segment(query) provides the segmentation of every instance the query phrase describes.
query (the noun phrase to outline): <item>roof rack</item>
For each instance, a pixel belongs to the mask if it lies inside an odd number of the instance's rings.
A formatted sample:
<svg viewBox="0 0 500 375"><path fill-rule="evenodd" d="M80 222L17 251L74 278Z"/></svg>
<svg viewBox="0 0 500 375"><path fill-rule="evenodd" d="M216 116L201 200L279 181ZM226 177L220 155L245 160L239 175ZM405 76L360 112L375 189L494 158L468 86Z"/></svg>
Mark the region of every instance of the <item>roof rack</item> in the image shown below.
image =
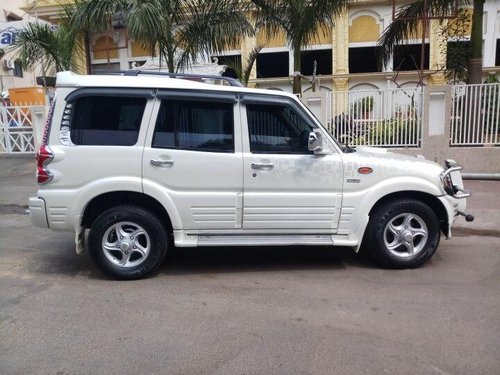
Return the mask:
<svg viewBox="0 0 500 375"><path fill-rule="evenodd" d="M212 75L193 74L179 73L160 72L141 70L122 70L118 71L96 71L95 74L112 75L135 76L144 75L161 76L165 76L170 78L191 79L200 79L198 80L208 79L226 81L230 86L243 87L240 81L234 78L222 76Z"/></svg>

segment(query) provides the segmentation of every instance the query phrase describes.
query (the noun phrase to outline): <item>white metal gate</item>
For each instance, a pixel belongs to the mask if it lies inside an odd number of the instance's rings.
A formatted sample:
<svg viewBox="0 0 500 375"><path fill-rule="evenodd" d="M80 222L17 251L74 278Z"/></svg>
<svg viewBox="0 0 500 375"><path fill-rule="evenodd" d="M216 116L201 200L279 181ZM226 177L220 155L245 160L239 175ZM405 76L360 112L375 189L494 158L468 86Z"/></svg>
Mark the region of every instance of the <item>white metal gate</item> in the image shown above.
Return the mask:
<svg viewBox="0 0 500 375"><path fill-rule="evenodd" d="M0 153L34 153L34 146L33 123L32 112L30 106L0 106Z"/></svg>
<svg viewBox="0 0 500 375"><path fill-rule="evenodd" d="M451 135L450 146L479 146L492 145L496 146L500 145L500 84L496 83L494 84L484 84L458 85L452 86L452 106L451 129Z"/></svg>
<svg viewBox="0 0 500 375"><path fill-rule="evenodd" d="M354 90L346 92L329 92L327 107L327 128L339 141L352 145L361 145L391 147L420 147L422 136L422 88L401 89L373 90Z"/></svg>

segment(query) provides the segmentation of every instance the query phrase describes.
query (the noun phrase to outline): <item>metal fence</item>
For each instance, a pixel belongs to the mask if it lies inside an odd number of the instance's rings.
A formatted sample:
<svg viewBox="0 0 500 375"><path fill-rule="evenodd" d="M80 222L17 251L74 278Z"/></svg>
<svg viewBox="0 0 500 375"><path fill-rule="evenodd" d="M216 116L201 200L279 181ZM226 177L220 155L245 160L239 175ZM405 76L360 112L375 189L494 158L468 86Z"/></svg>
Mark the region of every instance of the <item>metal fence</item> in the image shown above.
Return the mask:
<svg viewBox="0 0 500 375"><path fill-rule="evenodd" d="M34 153L34 139L33 128L32 107L28 105L24 106L0 106L0 153Z"/></svg>
<svg viewBox="0 0 500 375"><path fill-rule="evenodd" d="M397 89L373 90L356 90L345 92L334 92L328 93L327 102L327 128L339 141L352 145L361 145L391 147L420 147L422 137L422 88L412 88L408 89L396 88Z"/></svg>
<svg viewBox="0 0 500 375"><path fill-rule="evenodd" d="M452 87L452 106L450 146L484 146L489 145L496 146L500 146L500 84L497 83L493 84L456 85Z"/></svg>

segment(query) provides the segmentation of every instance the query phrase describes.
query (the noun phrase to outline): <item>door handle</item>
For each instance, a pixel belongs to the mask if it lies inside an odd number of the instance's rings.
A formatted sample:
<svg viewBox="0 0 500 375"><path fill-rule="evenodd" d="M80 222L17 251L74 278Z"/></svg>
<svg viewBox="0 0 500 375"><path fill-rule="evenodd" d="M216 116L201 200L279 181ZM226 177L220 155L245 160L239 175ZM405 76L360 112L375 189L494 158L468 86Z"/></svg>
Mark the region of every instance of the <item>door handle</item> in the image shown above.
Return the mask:
<svg viewBox="0 0 500 375"><path fill-rule="evenodd" d="M274 164L272 163L252 163L251 165L252 169L261 169L259 170L266 169L272 169L274 168Z"/></svg>
<svg viewBox="0 0 500 375"><path fill-rule="evenodd" d="M172 160L150 159L150 164L153 166L166 166L170 167L174 165L174 161Z"/></svg>

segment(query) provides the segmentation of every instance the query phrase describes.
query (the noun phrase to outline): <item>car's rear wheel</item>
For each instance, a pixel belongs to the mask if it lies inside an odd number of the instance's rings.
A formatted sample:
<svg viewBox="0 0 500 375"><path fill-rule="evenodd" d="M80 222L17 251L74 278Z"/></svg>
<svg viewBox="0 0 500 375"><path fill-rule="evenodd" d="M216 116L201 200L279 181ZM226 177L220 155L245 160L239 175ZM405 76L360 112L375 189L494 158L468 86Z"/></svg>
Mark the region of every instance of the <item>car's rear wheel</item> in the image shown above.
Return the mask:
<svg viewBox="0 0 500 375"><path fill-rule="evenodd" d="M152 213L139 207L126 205L114 207L105 211L95 220L90 229L89 238L89 250L92 257L100 269L107 275L117 279L137 279L146 277L156 272L164 260L167 249L167 236L166 231L160 220Z"/></svg>
<svg viewBox="0 0 500 375"><path fill-rule="evenodd" d="M437 216L427 204L415 199L398 199L394 201L389 201L375 209L371 215L363 243L363 247L377 263L385 267L402 269L418 267L428 261L434 254L438 246L440 238L439 222Z"/></svg>

